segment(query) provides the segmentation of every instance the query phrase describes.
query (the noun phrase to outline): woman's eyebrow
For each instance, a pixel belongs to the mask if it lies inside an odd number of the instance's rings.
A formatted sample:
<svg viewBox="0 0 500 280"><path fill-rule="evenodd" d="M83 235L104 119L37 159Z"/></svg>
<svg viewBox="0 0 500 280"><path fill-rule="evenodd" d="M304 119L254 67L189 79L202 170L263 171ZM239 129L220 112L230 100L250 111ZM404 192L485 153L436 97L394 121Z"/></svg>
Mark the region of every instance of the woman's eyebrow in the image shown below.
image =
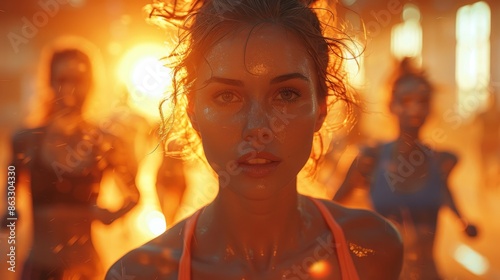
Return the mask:
<svg viewBox="0 0 500 280"><path fill-rule="evenodd" d="M220 83L233 86L243 87L244 85L244 83L242 81L234 79L225 78L214 76L206 80L204 84L207 85L211 83Z"/></svg>
<svg viewBox="0 0 500 280"><path fill-rule="evenodd" d="M220 83L228 85L240 87L244 87L244 85L243 81L234 79L220 77L216 76L213 76L206 80L204 84L207 85L211 83ZM310 82L310 79L302 74L297 72L293 73L291 73L278 76L271 79L270 84L274 84L282 82L293 79L300 79L305 81Z"/></svg>
<svg viewBox="0 0 500 280"><path fill-rule="evenodd" d="M278 76L274 78L270 81L270 84L273 84L282 82L293 79L300 79L305 81L310 82L310 79L302 74L297 72L295 73L291 73Z"/></svg>

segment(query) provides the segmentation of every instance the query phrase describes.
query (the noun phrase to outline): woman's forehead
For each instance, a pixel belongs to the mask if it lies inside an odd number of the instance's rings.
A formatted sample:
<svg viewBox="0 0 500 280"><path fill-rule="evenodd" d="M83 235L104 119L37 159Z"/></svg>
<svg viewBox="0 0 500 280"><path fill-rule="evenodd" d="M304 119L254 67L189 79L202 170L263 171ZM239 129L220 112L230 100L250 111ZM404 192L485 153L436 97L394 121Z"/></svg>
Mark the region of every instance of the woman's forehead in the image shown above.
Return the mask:
<svg viewBox="0 0 500 280"><path fill-rule="evenodd" d="M423 80L417 79L407 79L397 83L394 88L394 94L398 96L402 96L408 94L421 94L430 95L432 91L432 90L429 84L424 82Z"/></svg>
<svg viewBox="0 0 500 280"><path fill-rule="evenodd" d="M82 59L76 58L70 58L66 59L62 59L55 61L54 66L53 66L55 71L57 72L58 71L63 72L70 71L79 73L83 74L89 72L90 68L90 66L87 62Z"/></svg>
<svg viewBox="0 0 500 280"><path fill-rule="evenodd" d="M303 42L293 33L281 26L274 24L267 24L253 27L249 26L223 38L211 47L206 54L206 60L214 74L220 74L237 69L243 69L254 75L264 75L273 73L290 72L299 72L308 71L310 67L314 67L313 62L308 53Z"/></svg>
<svg viewBox="0 0 500 280"><path fill-rule="evenodd" d="M427 88L416 88L411 90L399 91L395 92L395 98L401 100L401 99L405 99L405 100L409 98L412 99L419 98L417 99L423 98L427 99L431 97L431 91Z"/></svg>

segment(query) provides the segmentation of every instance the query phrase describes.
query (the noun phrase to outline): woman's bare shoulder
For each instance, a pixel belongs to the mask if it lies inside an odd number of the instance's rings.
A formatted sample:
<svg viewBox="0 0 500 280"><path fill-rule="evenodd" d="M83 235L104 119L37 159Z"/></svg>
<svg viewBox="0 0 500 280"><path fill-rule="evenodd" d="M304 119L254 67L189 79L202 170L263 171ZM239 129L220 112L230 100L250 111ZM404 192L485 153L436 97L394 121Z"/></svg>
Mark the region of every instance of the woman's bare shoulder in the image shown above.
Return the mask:
<svg viewBox="0 0 500 280"><path fill-rule="evenodd" d="M107 280L130 279L138 280L145 279L165 279L163 280L177 279L179 261L182 254L182 246L183 228L186 221L181 221L173 227L154 239L139 247L127 253L112 265L108 270L105 279Z"/></svg>
<svg viewBox="0 0 500 280"><path fill-rule="evenodd" d="M348 208L331 201L325 200L321 200L330 211L336 221L343 230L349 250L360 275L360 279L398 279L402 264L403 254L403 245L401 237L398 231L392 223L380 215L372 211L361 209ZM377 274L377 278L372 278Z"/></svg>

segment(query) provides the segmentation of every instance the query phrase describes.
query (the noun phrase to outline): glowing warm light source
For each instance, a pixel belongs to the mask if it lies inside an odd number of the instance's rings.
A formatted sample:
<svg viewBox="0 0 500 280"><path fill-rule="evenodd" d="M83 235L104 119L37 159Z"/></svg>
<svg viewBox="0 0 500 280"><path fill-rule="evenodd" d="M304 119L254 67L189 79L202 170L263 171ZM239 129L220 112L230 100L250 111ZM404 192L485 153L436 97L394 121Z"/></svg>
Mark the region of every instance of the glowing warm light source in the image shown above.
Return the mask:
<svg viewBox="0 0 500 280"><path fill-rule="evenodd" d="M129 101L130 105L145 117L150 118L157 119L159 115L157 108L160 102L166 95L171 83L172 74L170 69L164 66L161 60L168 51L166 47L150 44L144 44L136 47L127 52L122 58L118 68L117 74L120 81L125 84L129 95Z"/></svg>
<svg viewBox="0 0 500 280"><path fill-rule="evenodd" d="M169 72L169 69L162 65L162 63L156 58L151 56L147 56L140 59L134 66L131 72L131 79L133 90L136 90L145 95L149 95L151 97L161 97L164 93L170 81L171 76Z"/></svg>
<svg viewBox="0 0 500 280"><path fill-rule="evenodd" d="M454 259L468 270L473 273L477 275L484 275L488 271L489 267L489 263L487 259L477 252L471 248L461 243L456 249L454 253Z"/></svg>
<svg viewBox="0 0 500 280"><path fill-rule="evenodd" d="M412 4L406 4L404 7L402 16L404 21L420 21L420 12L417 6L416 6Z"/></svg>
<svg viewBox="0 0 500 280"><path fill-rule="evenodd" d="M330 275L331 269L331 267L329 263L325 260L321 260L312 264L309 268L309 273L310 275L313 279L318 278L320 279Z"/></svg>
<svg viewBox="0 0 500 280"><path fill-rule="evenodd" d="M346 43L350 51L345 53L345 57L347 58L345 66L349 81L355 87L359 88L364 86L365 79L364 60L363 47L361 43L354 39Z"/></svg>
<svg viewBox="0 0 500 280"><path fill-rule="evenodd" d="M121 50L121 46L120 43L116 42L110 42L108 45L108 52L112 55L117 55L119 54Z"/></svg>
<svg viewBox="0 0 500 280"><path fill-rule="evenodd" d="M156 210L143 210L138 216L136 222L137 228L147 231L148 235L155 237L166 231L166 224L164 216L160 211Z"/></svg>
<svg viewBox="0 0 500 280"><path fill-rule="evenodd" d="M394 26L392 30L391 39L391 51L397 59L401 59L404 57L413 57L418 65L421 63L422 42L422 29L420 23L420 12L417 6L410 4L406 4L403 9L403 22Z"/></svg>
<svg viewBox="0 0 500 280"><path fill-rule="evenodd" d="M456 47L456 81L458 88L458 113L465 118L471 117L475 113L485 108L487 104L488 89L490 81L490 44L491 14L490 9L487 3L481 1L474 4L461 7L457 12L456 31L457 46Z"/></svg>

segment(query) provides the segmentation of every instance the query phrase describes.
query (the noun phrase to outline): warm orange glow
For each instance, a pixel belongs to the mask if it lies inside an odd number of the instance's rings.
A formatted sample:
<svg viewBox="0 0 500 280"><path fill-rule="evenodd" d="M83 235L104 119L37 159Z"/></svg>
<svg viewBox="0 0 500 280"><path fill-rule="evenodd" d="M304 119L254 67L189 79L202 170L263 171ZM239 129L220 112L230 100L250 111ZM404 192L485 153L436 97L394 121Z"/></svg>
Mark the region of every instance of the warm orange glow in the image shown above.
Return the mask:
<svg viewBox="0 0 500 280"><path fill-rule="evenodd" d="M347 44L349 48L350 52L345 52L345 57L347 58L345 67L347 72L349 81L354 87L358 88L362 88L365 83L365 76L363 46L358 40L354 39L352 41L348 41Z"/></svg>
<svg viewBox="0 0 500 280"><path fill-rule="evenodd" d="M401 59L404 57L413 57L417 64L421 64L422 40L422 28L420 22L420 12L417 6L410 4L405 4L403 11L403 22L396 25L392 28L391 39L391 52L397 59Z"/></svg>
<svg viewBox="0 0 500 280"><path fill-rule="evenodd" d="M160 59L168 54L168 47L151 44L142 44L133 48L123 56L117 70L117 74L120 81L126 86L129 96L130 105L139 113L147 118L156 120L160 116L157 109L160 102L166 95L171 84L172 72L168 69Z"/></svg>
<svg viewBox="0 0 500 280"><path fill-rule="evenodd" d="M151 56L146 56L139 59L135 64L132 69L131 74L131 85L133 86L133 90L137 90L149 97L157 98L162 96L170 82L171 76L169 72L169 69L162 65L158 58Z"/></svg>
<svg viewBox="0 0 500 280"><path fill-rule="evenodd" d="M149 154L140 161L137 173L136 183L141 195L139 203L130 213L110 225L106 225L97 222L93 224L94 237L94 241L96 248L99 252L105 267L109 267L118 258L134 248L139 246L154 238L166 230L165 220L161 212L155 188L155 177L163 156L162 151L156 151ZM98 205L111 211L116 211L123 203L123 196L111 173L107 173L101 184L101 190L98 201ZM138 142L138 146L147 147L147 143ZM155 149L148 146L148 151L152 151Z"/></svg>
<svg viewBox="0 0 500 280"><path fill-rule="evenodd" d="M462 117L469 118L479 111L484 110L487 104L488 89L490 82L490 43L491 21L491 10L486 2L481 1L474 4L461 7L457 12L456 31L457 46L456 47L456 81L458 88L458 102L457 111Z"/></svg>
<svg viewBox="0 0 500 280"><path fill-rule="evenodd" d="M159 235L164 232L165 232L166 228L166 224L164 216L161 212L157 210L152 209L150 210L143 210L137 217L136 221L136 225L138 229L143 229L146 233L146 234L153 238Z"/></svg>
<svg viewBox="0 0 500 280"><path fill-rule="evenodd" d="M309 268L309 272L310 276L314 279L321 279L331 274L331 267L329 263L325 260L321 260L312 264Z"/></svg>
<svg viewBox="0 0 500 280"><path fill-rule="evenodd" d="M137 215L133 216L135 230L140 231L142 236L146 239L152 239L165 231L167 227L164 216L160 210L160 209L155 186L156 179L155 175L161 162L162 155L160 151L156 153L150 154L142 160L138 172L136 181L141 194L141 200L137 210Z"/></svg>

